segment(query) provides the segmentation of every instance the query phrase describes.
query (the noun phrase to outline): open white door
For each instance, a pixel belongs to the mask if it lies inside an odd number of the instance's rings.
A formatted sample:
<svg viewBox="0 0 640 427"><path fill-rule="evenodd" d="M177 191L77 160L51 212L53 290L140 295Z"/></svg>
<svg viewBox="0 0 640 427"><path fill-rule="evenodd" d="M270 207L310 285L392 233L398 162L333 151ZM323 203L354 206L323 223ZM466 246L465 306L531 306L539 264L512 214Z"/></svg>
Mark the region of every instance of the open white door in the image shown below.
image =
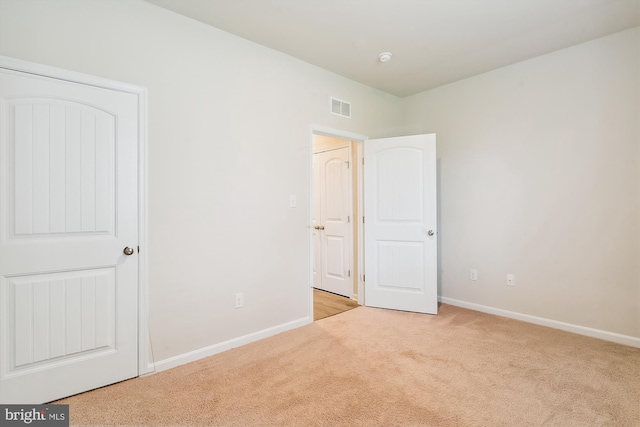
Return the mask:
<svg viewBox="0 0 640 427"><path fill-rule="evenodd" d="M133 377L138 375L138 159L139 117L137 95L0 68L0 403L39 404Z"/></svg>
<svg viewBox="0 0 640 427"><path fill-rule="evenodd" d="M364 142L365 266L365 305L369 306L433 314L437 314L437 259L436 134L428 134L369 140Z"/></svg>

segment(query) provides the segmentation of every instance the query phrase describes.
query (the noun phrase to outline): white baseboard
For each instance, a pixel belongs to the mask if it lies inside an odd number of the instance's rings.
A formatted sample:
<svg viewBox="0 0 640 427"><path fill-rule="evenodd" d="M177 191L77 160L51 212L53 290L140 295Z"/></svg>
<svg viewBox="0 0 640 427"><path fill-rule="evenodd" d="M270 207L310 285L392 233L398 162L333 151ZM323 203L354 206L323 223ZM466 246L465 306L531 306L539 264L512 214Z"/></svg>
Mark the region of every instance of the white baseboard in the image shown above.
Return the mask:
<svg viewBox="0 0 640 427"><path fill-rule="evenodd" d="M309 324L313 321L310 317L307 317L296 320L272 327L246 335L186 353L171 357L148 365L148 374L157 373L166 370L213 355L275 335L290 330Z"/></svg>
<svg viewBox="0 0 640 427"><path fill-rule="evenodd" d="M600 339L633 347L640 348L640 338L615 333L553 320L482 305L440 296L438 300L446 304L513 319ZM259 331L233 339L159 361L148 365L148 375L166 370L213 355L296 328L312 323L312 318L306 317Z"/></svg>
<svg viewBox="0 0 640 427"><path fill-rule="evenodd" d="M534 316L468 302L444 297L437 298L443 303L486 313L496 315L556 329L613 342L633 347L640 348L640 338L615 333L591 328Z"/></svg>

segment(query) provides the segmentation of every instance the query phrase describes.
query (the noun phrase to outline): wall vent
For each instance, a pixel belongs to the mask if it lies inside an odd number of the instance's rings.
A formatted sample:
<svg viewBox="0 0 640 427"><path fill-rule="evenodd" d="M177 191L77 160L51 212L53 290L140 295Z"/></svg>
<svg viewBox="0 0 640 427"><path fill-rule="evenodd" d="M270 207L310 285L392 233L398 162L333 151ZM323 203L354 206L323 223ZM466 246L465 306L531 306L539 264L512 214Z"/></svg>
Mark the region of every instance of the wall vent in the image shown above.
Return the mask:
<svg viewBox="0 0 640 427"><path fill-rule="evenodd" d="M331 104L330 109L331 113L344 117L349 118L351 117L351 104L348 102L331 97Z"/></svg>

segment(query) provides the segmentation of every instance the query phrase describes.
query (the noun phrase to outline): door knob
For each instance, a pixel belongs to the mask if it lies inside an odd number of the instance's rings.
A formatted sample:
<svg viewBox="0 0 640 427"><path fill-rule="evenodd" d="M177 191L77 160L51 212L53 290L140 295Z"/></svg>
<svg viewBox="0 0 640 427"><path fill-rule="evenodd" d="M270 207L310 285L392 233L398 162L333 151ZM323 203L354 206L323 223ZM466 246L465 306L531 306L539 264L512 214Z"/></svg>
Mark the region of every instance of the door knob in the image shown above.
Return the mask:
<svg viewBox="0 0 640 427"><path fill-rule="evenodd" d="M429 235L427 236L433 236L435 234L433 230L428 230L427 234Z"/></svg>
<svg viewBox="0 0 640 427"><path fill-rule="evenodd" d="M317 230L324 230L325 227L323 226L315 226L313 227Z"/></svg>
<svg viewBox="0 0 640 427"><path fill-rule="evenodd" d="M128 256L132 255L134 253L134 249L128 246L123 249L123 253Z"/></svg>

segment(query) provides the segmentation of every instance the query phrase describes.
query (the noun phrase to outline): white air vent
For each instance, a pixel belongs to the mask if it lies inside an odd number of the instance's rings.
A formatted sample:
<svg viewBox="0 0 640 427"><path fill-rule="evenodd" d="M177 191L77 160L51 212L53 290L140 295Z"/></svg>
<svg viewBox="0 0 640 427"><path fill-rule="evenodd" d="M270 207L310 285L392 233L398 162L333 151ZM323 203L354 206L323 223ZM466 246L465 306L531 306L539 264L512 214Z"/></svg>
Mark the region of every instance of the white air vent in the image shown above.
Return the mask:
<svg viewBox="0 0 640 427"><path fill-rule="evenodd" d="M331 98L331 107L330 109L331 113L344 117L349 118L351 117L351 104L348 102L340 100L335 98Z"/></svg>

